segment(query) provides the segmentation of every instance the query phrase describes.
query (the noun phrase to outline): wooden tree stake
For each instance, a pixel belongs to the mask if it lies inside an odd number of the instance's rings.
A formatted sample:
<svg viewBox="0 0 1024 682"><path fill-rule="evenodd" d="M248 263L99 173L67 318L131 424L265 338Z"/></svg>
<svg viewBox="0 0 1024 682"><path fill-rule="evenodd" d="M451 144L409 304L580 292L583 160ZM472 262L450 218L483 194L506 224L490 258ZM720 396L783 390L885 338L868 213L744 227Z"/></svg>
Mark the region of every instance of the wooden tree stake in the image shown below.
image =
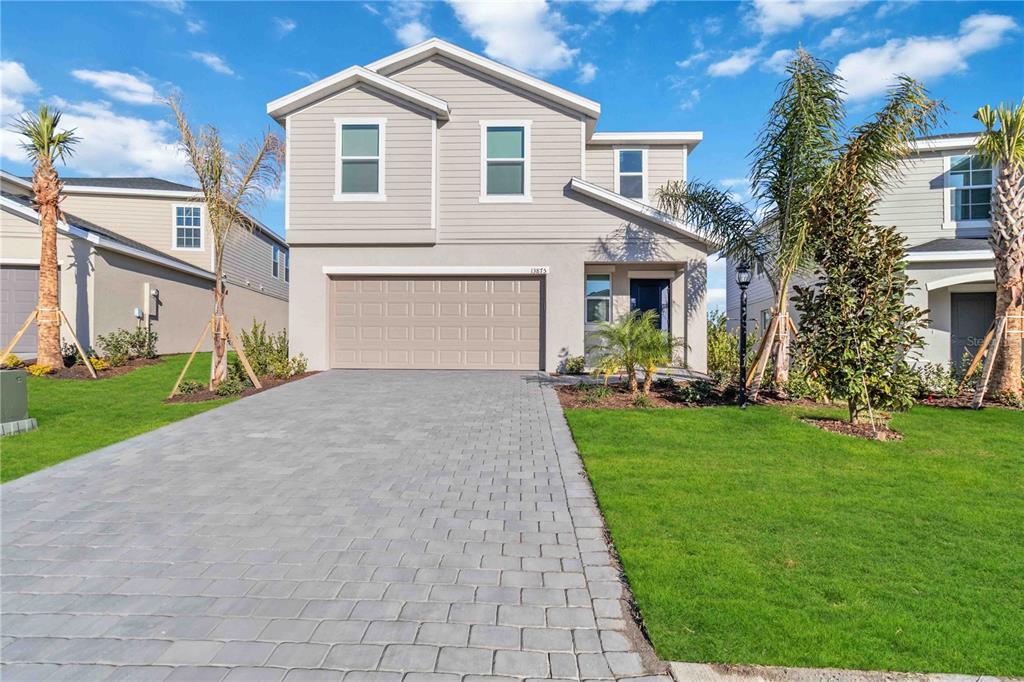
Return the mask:
<svg viewBox="0 0 1024 682"><path fill-rule="evenodd" d="M991 376L1007 322L1006 316L1001 316L995 323L994 333L991 340L991 344L986 355L981 377L971 405L972 409L978 409L982 406L985 394L987 390L989 381Z"/></svg>
<svg viewBox="0 0 1024 682"><path fill-rule="evenodd" d="M958 387L958 394L962 392L967 382L976 370L984 357L986 351L993 337L996 322L994 320L991 324L978 349L967 369Z"/></svg>
<svg viewBox="0 0 1024 682"><path fill-rule="evenodd" d="M770 323L768 329L762 342L761 348L751 374L748 378L748 387L752 388L751 393L751 398L756 399L767 365L768 360L771 354L771 350L777 340L780 322L780 315L776 314Z"/></svg>
<svg viewBox="0 0 1024 682"><path fill-rule="evenodd" d="M243 348L242 344L238 343L237 339L235 336L233 328L225 317L223 324L226 330L229 341L236 352L242 364L245 369L250 380L256 389L261 389L262 385L251 367Z"/></svg>
<svg viewBox="0 0 1024 682"><path fill-rule="evenodd" d="M4 349L2 355L0 355L0 360L5 360L20 339L28 329L30 325L38 316L38 308L35 308L29 315L21 327L10 342Z"/></svg>
<svg viewBox="0 0 1024 682"><path fill-rule="evenodd" d="M175 396L182 381L193 360L212 325L213 318L206 323L202 332L178 378L168 398Z"/></svg>
<svg viewBox="0 0 1024 682"><path fill-rule="evenodd" d="M75 346L79 353L86 367L93 379L97 379L98 377L90 359L86 354L76 335L74 330L64 311L60 308L59 313L60 317L64 322L67 327Z"/></svg>

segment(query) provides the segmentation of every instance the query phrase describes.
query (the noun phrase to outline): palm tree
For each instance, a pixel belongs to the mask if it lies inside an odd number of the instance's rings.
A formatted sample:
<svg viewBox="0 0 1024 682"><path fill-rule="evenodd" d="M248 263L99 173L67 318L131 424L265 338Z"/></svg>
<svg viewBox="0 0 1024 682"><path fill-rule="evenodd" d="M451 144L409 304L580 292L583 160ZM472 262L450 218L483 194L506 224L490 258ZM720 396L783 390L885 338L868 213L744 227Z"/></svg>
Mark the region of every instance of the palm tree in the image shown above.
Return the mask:
<svg viewBox="0 0 1024 682"><path fill-rule="evenodd" d="M57 224L62 196L63 185L54 165L56 161L64 162L72 155L74 146L80 141L74 130L59 130L62 112L41 104L38 113L28 112L22 114L13 124L14 130L26 139L21 145L33 163L32 187L34 194L34 204L40 217L41 239L38 292L38 327L36 363L54 368L62 367L59 297L59 276L57 250Z"/></svg>
<svg viewBox="0 0 1024 682"><path fill-rule="evenodd" d="M996 319L1005 318L1003 338L993 341L998 344L994 361L995 372L993 390L998 395L1019 398L1022 393L1021 362L1024 316L1024 98L1016 108L1002 103L996 110L986 105L980 108L974 116L985 128L976 145L976 151L983 159L999 170L991 200L991 229L989 240L995 256L996 308Z"/></svg>
<svg viewBox="0 0 1024 682"><path fill-rule="evenodd" d="M708 185L669 185L659 191L659 201L663 209L684 218L704 217L693 224L714 237L724 238L725 255L746 254L769 279L775 298L771 320L765 332L750 378L752 396L756 396L770 355L774 368L773 383L782 389L788 381L789 361L789 289L793 276L811 265L807 205L816 184L833 158L839 145L839 133L845 113L839 79L827 65L801 49L787 68L788 77L780 86L779 96L772 106L752 152L751 183L756 209L752 212L725 194L717 196Z"/></svg>
<svg viewBox="0 0 1024 682"><path fill-rule="evenodd" d="M214 359L210 382L215 389L227 376L227 349L228 335L225 312L225 290L223 270L224 247L234 230L253 228L247 212L258 206L279 182L283 146L278 137L268 131L259 139L241 144L234 154L227 153L218 129L208 125L194 132L178 99L172 97L166 101L173 113L179 130L179 145L198 180L208 210L213 252L213 267L215 276L213 322Z"/></svg>

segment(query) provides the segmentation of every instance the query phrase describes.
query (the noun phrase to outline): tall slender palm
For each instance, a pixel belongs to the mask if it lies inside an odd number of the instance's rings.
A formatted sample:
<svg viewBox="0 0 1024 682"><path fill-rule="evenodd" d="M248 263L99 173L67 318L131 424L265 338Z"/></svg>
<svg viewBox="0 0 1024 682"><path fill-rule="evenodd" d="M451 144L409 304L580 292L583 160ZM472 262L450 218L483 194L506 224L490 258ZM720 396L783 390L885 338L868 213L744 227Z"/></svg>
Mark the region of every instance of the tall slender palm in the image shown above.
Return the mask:
<svg viewBox="0 0 1024 682"><path fill-rule="evenodd" d="M989 240L995 256L996 318L1006 316L1005 331L998 348L992 387L994 393L1008 394L1019 397L1022 393L1021 360L1024 325L1024 248L1024 99L1015 107L1003 103L994 110L987 105L980 108L975 115L985 128L975 147L979 155L999 170L991 200L991 229Z"/></svg>
<svg viewBox="0 0 1024 682"><path fill-rule="evenodd" d="M213 330L214 358L211 382L215 388L227 377L227 331L225 327L225 290L223 270L224 247L234 230L251 229L252 223L245 213L260 204L270 190L276 187L280 178L280 162L284 147L278 137L268 131L259 139L241 144L233 155L225 149L221 135L215 127L207 125L194 132L178 99L172 98L166 100L173 113L179 130L179 144L196 176L206 203L212 239L214 275L214 326Z"/></svg>
<svg viewBox="0 0 1024 682"><path fill-rule="evenodd" d="M58 369L62 364L60 341L59 278L57 247L57 225L63 186L54 164L58 161L63 162L72 155L74 146L80 141L74 130L59 130L62 113L42 104L37 112L24 112L13 124L14 130L26 139L21 145L33 163L32 186L35 206L40 216L41 242L38 289L37 346L36 363Z"/></svg>
<svg viewBox="0 0 1024 682"><path fill-rule="evenodd" d="M839 78L825 64L801 49L787 67L788 78L780 85L779 95L770 109L751 156L751 188L757 207L753 213L726 199L710 200L706 186L667 186L658 195L664 210L690 218L704 213L704 224L717 225L709 234L740 242L726 242L725 254L745 252L757 262L771 284L775 298L772 320L764 337L751 379L756 396L770 353L774 367L774 383L783 388L788 381L789 361L789 289L793 276L809 266L807 205L815 185L834 156L839 144L839 132L845 115ZM718 219L713 215L718 209L724 212Z"/></svg>

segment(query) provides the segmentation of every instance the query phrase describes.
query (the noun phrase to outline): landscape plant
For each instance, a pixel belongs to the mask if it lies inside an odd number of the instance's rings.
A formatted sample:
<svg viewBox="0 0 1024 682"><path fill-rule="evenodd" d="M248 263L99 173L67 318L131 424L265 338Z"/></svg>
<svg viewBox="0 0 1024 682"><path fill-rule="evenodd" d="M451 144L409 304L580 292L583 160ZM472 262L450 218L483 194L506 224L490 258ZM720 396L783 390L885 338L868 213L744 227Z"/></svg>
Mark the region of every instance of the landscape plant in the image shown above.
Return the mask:
<svg viewBox="0 0 1024 682"><path fill-rule="evenodd" d="M60 206L63 196L63 185L55 166L55 162L64 162L72 155L76 144L80 141L74 130L60 130L62 112L41 104L37 112L25 112L13 122L13 130L25 139L21 146L33 164L32 182L33 204L39 216L41 233L37 314L37 364L52 367L62 366L61 343L61 319L59 295L59 272L57 250L57 222L62 213Z"/></svg>
<svg viewBox="0 0 1024 682"><path fill-rule="evenodd" d="M0 362L0 366L7 368L20 368L24 366L24 362L14 353L8 353Z"/></svg>
<svg viewBox="0 0 1024 682"><path fill-rule="evenodd" d="M591 337L595 341L592 349L596 359L596 373L603 376L606 384L611 375L621 372L626 373L629 391L635 395L639 392L638 371L644 369L643 394L648 396L656 370L671 362L672 352L677 343L669 334L656 327L657 313L652 310L642 311L634 310L615 321L601 323Z"/></svg>
<svg viewBox="0 0 1024 682"><path fill-rule="evenodd" d="M875 206L879 197L912 153L911 142L933 125L943 105L929 97L922 84L903 76L889 92L884 108L867 122L855 128L821 178L806 212L813 235L811 243L817 268L809 286L795 286L797 307L801 313L802 349L810 370L821 383L828 398L846 403L850 422L856 422L865 410L873 418L874 409L902 410L911 407L916 393L916 377L908 363L914 351L923 345L919 331L927 324L922 310L905 302L908 289L915 283L906 276L906 238L893 226L876 224Z"/></svg>
<svg viewBox="0 0 1024 682"><path fill-rule="evenodd" d="M709 313L707 327L708 365L708 373L719 383L738 380L739 371L739 343L738 334L729 330L727 326L727 316L724 312L715 310ZM758 347L760 335L755 331L747 333L747 345L748 359L753 357L752 349Z"/></svg>
<svg viewBox="0 0 1024 682"><path fill-rule="evenodd" d="M143 325L132 329L121 328L104 335L97 335L97 346L101 351L103 356L114 366L121 366L132 360L142 358L149 359L157 357L156 343L158 339L158 333Z"/></svg>
<svg viewBox="0 0 1024 682"><path fill-rule="evenodd" d="M227 353L228 333L225 302L226 291L223 268L224 247L236 230L253 230L253 222L247 213L260 205L270 191L279 184L283 144L277 136L268 131L259 139L241 144L234 153L228 153L219 129L207 124L194 132L179 99L172 97L167 102L173 113L179 133L179 145L198 182L208 216L207 232L212 242L212 267L215 278L213 292L213 359L210 384L215 388L228 377Z"/></svg>

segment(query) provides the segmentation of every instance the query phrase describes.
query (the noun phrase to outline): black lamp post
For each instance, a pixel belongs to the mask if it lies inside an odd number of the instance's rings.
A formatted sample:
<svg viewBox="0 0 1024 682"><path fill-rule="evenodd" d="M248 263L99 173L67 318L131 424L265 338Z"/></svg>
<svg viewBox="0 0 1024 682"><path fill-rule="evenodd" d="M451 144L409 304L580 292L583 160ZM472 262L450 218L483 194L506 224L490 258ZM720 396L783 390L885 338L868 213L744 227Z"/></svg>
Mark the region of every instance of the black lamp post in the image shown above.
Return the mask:
<svg viewBox="0 0 1024 682"><path fill-rule="evenodd" d="M740 316L739 339L739 405L741 409L746 407L747 403L746 386L746 345L747 323L747 289L752 279L752 272L748 263L742 262L737 265L735 276L736 282L740 289Z"/></svg>

